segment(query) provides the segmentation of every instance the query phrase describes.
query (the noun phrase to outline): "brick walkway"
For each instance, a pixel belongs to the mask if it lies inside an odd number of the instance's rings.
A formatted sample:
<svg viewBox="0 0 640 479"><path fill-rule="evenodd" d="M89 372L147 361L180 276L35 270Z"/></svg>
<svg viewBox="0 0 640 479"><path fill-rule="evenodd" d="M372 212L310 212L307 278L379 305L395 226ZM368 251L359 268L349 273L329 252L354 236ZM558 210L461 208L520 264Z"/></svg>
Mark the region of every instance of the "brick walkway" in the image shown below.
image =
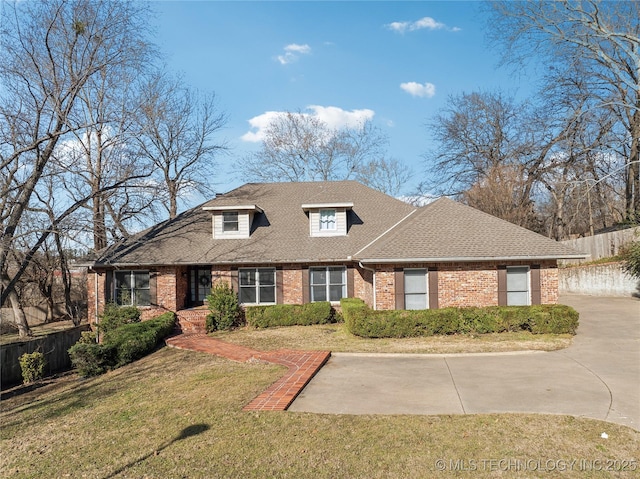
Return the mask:
<svg viewBox="0 0 640 479"><path fill-rule="evenodd" d="M287 409L300 392L326 362L330 356L330 351L302 351L285 349L265 352L239 345L229 343L209 337L204 334L181 334L166 340L167 345L175 348L202 352L219 356L239 362L256 361L263 361L285 366L289 369L283 376L242 409L246 411L258 411L262 410L283 411Z"/></svg>

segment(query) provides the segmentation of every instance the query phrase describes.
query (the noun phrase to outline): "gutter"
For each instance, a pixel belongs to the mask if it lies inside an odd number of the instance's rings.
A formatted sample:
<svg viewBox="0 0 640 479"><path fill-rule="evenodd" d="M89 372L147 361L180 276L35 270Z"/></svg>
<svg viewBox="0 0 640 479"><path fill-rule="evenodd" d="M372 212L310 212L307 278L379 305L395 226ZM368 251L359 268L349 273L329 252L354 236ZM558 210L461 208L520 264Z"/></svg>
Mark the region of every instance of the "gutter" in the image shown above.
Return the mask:
<svg viewBox="0 0 640 479"><path fill-rule="evenodd" d="M490 261L543 260L578 259L584 259L589 255L567 255L557 256L517 256L493 257L489 256L483 257L437 257L415 258L363 258L358 260L359 262L375 264L400 263L421 263L428 262L432 263L445 262L462 262L485 261Z"/></svg>

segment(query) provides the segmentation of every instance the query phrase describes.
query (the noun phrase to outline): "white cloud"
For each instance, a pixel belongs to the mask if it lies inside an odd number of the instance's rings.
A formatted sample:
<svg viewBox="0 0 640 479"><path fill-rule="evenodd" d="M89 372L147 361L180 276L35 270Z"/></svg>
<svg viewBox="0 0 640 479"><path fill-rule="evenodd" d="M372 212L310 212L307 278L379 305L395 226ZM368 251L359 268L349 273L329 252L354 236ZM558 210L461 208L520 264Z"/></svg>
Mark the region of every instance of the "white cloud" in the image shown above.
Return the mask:
<svg viewBox="0 0 640 479"><path fill-rule="evenodd" d="M415 82L400 83L400 88L406 92L413 96L420 97L430 98L434 96L436 92L436 88L434 84L426 82L427 83L422 84Z"/></svg>
<svg viewBox="0 0 640 479"><path fill-rule="evenodd" d="M300 55L306 55L311 53L311 47L306 44L302 45L298 44L290 44L284 47L285 54L279 55L275 58L283 65L285 65L297 61Z"/></svg>
<svg viewBox="0 0 640 479"><path fill-rule="evenodd" d="M363 109L347 111L340 108L331 106L325 107L317 105L311 105L306 109L314 111L313 115L333 129L344 128L357 128L364 122L372 119L375 114L373 110L367 109Z"/></svg>
<svg viewBox="0 0 640 479"><path fill-rule="evenodd" d="M356 128L362 125L366 121L372 119L375 114L374 110L366 109L361 109L348 111L337 107L330 106L310 105L305 109L312 113L294 113L294 115L313 116L325 123L332 129L347 128ZM285 111L269 111L248 120L252 130L241 136L242 140L248 142L261 142L265 137L265 132L269 125L279 117L287 115Z"/></svg>
<svg viewBox="0 0 640 479"><path fill-rule="evenodd" d="M258 131L250 131L241 136L241 140L249 142L261 142L264 138L264 133L267 127L280 116L287 114L285 112L269 111L248 120L251 128Z"/></svg>
<svg viewBox="0 0 640 479"><path fill-rule="evenodd" d="M404 33L407 31L413 31L425 29L434 30L446 29L453 32L456 32L462 30L458 27L448 27L443 23L437 21L431 17L424 17L416 21L411 22L407 21L399 22L393 22L385 25L387 28L398 33Z"/></svg>

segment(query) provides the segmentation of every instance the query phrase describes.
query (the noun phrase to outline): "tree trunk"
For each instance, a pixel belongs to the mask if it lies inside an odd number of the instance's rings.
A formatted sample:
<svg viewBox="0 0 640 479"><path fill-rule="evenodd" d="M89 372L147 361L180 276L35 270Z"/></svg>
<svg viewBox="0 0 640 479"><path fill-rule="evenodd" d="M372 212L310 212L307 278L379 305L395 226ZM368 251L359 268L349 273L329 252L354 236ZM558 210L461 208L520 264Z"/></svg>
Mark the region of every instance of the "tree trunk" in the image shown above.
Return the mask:
<svg viewBox="0 0 640 479"><path fill-rule="evenodd" d="M27 322L26 317L18 298L17 294L13 288L8 293L7 300L11 307L13 312L15 324L17 325L19 333L19 338L25 338L30 337L33 335ZM2 285L8 284L7 278L3 278Z"/></svg>

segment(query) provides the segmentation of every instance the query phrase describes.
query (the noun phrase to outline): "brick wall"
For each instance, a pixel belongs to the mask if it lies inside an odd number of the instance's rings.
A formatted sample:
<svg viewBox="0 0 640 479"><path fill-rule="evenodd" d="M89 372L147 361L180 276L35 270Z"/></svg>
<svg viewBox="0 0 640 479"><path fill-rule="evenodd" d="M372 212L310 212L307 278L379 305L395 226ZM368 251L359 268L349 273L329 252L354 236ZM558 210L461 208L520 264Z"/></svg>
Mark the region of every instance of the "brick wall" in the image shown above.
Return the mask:
<svg viewBox="0 0 640 479"><path fill-rule="evenodd" d="M105 279L106 275L104 273L98 274L89 270L86 276L88 297L88 321L90 325L97 321L97 315L103 312L105 304L105 298L104 294L105 286ZM97 278L98 304L98 308L96 312L96 278Z"/></svg>
<svg viewBox="0 0 640 479"><path fill-rule="evenodd" d="M555 304L558 302L559 286L559 279L558 268L554 265L551 264L541 265L540 277L541 289L541 304Z"/></svg>
<svg viewBox="0 0 640 479"><path fill-rule="evenodd" d="M449 307L488 306L498 305L498 291L497 264L474 263L460 264L451 263L438 265L438 304L440 308Z"/></svg>
<svg viewBox="0 0 640 479"><path fill-rule="evenodd" d="M412 264L406 267L431 269L438 268L438 299L439 307L489 306L498 304L497 283L497 262ZM168 310L175 311L183 309L186 301L188 281L187 268L183 266L166 266L153 269L156 273L157 306L142 308L142 319L148 319ZM395 309L395 265L375 265L376 273L376 309ZM283 291L284 304L299 304L303 303L302 278L302 268L298 265L282 265ZM555 261L540 262L541 303L546 304L555 304L558 299L558 272ZM89 322L94 322L97 314L103 312L105 301L104 294L106 274L97 274L98 312L95 307L96 274L90 271L87 276ZM354 266L354 295L362 299L373 307L373 272ZM213 281L222 280L231 282L231 267L214 267L212 271ZM523 265L528 264L523 262L513 262L508 265Z"/></svg>
<svg viewBox="0 0 640 479"><path fill-rule="evenodd" d="M498 288L497 267L505 262L471 262L467 263L407 264L406 268L424 268L431 269L438 268L438 304L439 308L450 307L487 306L498 305ZM376 300L377 310L395 309L396 302L395 293L395 274L393 266L385 265L376 265ZM558 273L555 261L545 261L535 264L540 264L541 304L556 304L558 299ZM529 265L525 262L509 262L508 266Z"/></svg>
<svg viewBox="0 0 640 479"><path fill-rule="evenodd" d="M303 304L302 275L302 269L291 266L292 267L283 268L282 274L283 282L282 288L284 304Z"/></svg>
<svg viewBox="0 0 640 479"><path fill-rule="evenodd" d="M375 281L376 289L376 309L385 310L395 309L395 272L393 266L382 265L376 267Z"/></svg>
<svg viewBox="0 0 640 479"><path fill-rule="evenodd" d="M354 296L363 300L371 307L373 307L373 273L374 272L357 267L354 270Z"/></svg>

